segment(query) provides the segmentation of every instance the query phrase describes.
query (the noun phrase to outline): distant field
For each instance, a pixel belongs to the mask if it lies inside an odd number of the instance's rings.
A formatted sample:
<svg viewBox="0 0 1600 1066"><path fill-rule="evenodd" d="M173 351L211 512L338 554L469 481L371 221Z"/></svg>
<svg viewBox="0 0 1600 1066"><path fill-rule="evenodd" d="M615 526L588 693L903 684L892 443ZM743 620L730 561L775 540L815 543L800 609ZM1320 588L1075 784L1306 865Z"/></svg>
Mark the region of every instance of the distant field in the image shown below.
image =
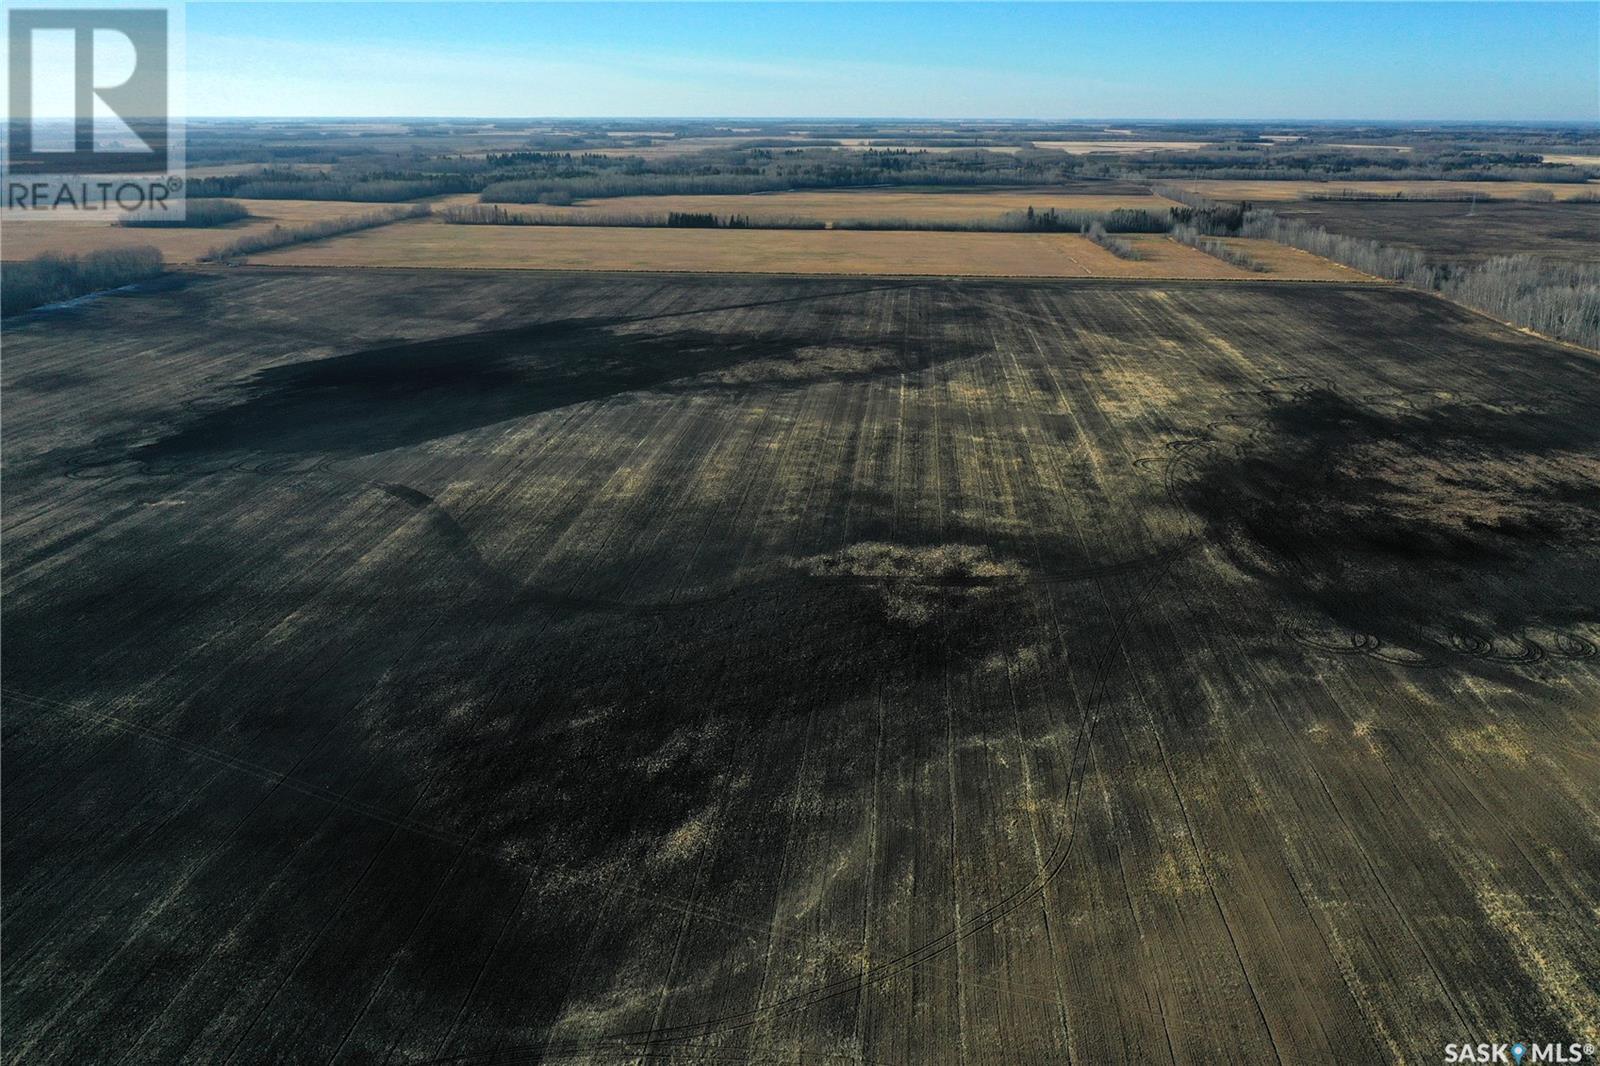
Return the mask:
<svg viewBox="0 0 1600 1066"><path fill-rule="evenodd" d="M1328 147L1360 151L1376 152L1387 151L1402 153L1408 153L1414 151L1413 146L1380 144L1334 143L1323 146Z"/></svg>
<svg viewBox="0 0 1600 1066"><path fill-rule="evenodd" d="M275 225L293 226L325 219L369 213L393 205L324 201L272 200L239 200L255 217L219 227L187 229L183 228L124 228L111 223L66 221L7 221L4 225L4 239L0 243L0 257L8 260L27 259L42 253L77 254L108 248L145 245L157 247L171 263L193 262L215 247L252 233L268 230Z"/></svg>
<svg viewBox="0 0 1600 1066"><path fill-rule="evenodd" d="M255 261L279 265L588 270L1073 277L1246 278L1256 276L1155 235L1131 236L1145 258L1123 261L1079 236L1056 234L864 231L705 230L660 228L463 226L443 224L435 217L265 254ZM937 220L990 218L1029 207L1072 210L1167 209L1174 202L1125 187L1102 193L1030 189L941 192L893 190L816 191L761 195L632 197L592 201L567 208L509 206L512 211L575 215L662 214L678 210L833 221L855 218ZM3 245L5 259L25 259L44 252L78 254L110 247L154 245L174 264L191 263L218 246L251 232L370 212L384 206L336 201L240 200L256 218L208 229L129 229L106 223L7 223ZM1356 280L1360 274L1292 249L1266 245L1257 256L1273 265L1273 276L1309 280ZM453 194L432 199L437 208L478 202L475 194Z"/></svg>
<svg viewBox="0 0 1600 1066"><path fill-rule="evenodd" d="M753 133L740 135L712 136L666 136L663 131L652 134L614 132L610 135L620 138L650 136L658 139L647 145L625 145L581 148L581 152L612 156L638 156L646 158L681 155L716 149L727 149L753 140L793 142L794 147L833 147L826 145L814 145L807 143L817 139L827 140L824 134L817 138L796 134Z"/></svg>
<svg viewBox="0 0 1600 1066"><path fill-rule="evenodd" d="M1299 219L1337 232L1416 249L1438 260L1470 262L1498 255L1529 253L1555 259L1592 262L1600 258L1600 203L1531 203L1481 202L1474 205L1458 202L1329 202L1276 203L1273 208L1281 217Z"/></svg>
<svg viewBox="0 0 1600 1066"><path fill-rule="evenodd" d="M986 152L1006 154L1015 154L1023 150L1023 146L998 144L977 145L924 144L892 142L880 142L864 146L881 150L899 150L937 155L957 153Z"/></svg>
<svg viewBox="0 0 1600 1066"><path fill-rule="evenodd" d="M952 145L936 141L920 142L914 138L888 139L881 137L843 137L834 146L816 142L829 140L824 130L814 136L754 134L743 137L686 137L658 141L648 146L610 147L583 150L606 155L670 156L733 146L752 139L788 141L796 148L821 148L897 150L938 154L980 151L1014 153L1023 149L1017 145ZM1084 140L1036 140L1031 142L1034 148L1059 150L1072 154L1115 154L1145 151L1188 151L1206 147L1214 142L1111 139L1088 139Z"/></svg>
<svg viewBox="0 0 1600 1066"><path fill-rule="evenodd" d="M1209 147L1213 142L1187 141L1155 141L1109 140L1041 140L1033 142L1036 148L1061 150L1071 154L1120 154L1134 152L1163 151L1188 151Z"/></svg>
<svg viewBox="0 0 1600 1066"><path fill-rule="evenodd" d="M1183 179L1167 183L1222 200L1282 201L1300 199L1313 195L1334 195L1346 190L1383 195L1478 195L1503 198L1524 198L1532 194L1563 200L1600 195L1600 181L1585 184L1561 183L1459 181L1371 181L1243 180Z"/></svg>
<svg viewBox="0 0 1600 1066"><path fill-rule="evenodd" d="M1206 278L1245 279L1257 276L1159 236L1133 237L1146 259L1123 261L1079 235L1048 234L821 230L709 230L652 228L465 226L429 221L399 224L252 257L251 262L277 266L388 267L806 274L866 274L1055 277ZM1279 277L1314 280L1349 279L1360 276L1293 249L1272 249Z"/></svg>
<svg viewBox="0 0 1600 1066"><path fill-rule="evenodd" d="M233 176L258 173L264 170L314 172L331 170L331 164L321 163L287 162L289 163L244 163L192 166L185 169L186 176L192 178Z"/></svg>
<svg viewBox="0 0 1600 1066"><path fill-rule="evenodd" d="M1521 1037L1582 1042L1600 1030L1600 452L1596 360L1395 286L271 271L244 267L8 322L0 381L5 423L3 1007L7 1064L216 1063L568 1064L725 1063L746 1066L1437 1063L1446 1042Z"/></svg>
<svg viewBox="0 0 1600 1066"><path fill-rule="evenodd" d="M188 167L185 174L191 178L236 176L243 174L259 172L263 167L262 163L231 163Z"/></svg>
<svg viewBox="0 0 1600 1066"><path fill-rule="evenodd" d="M798 192L754 195L625 197L584 202L567 208L507 205L508 210L552 214L596 215L629 214L664 215L672 211L696 211L764 217L799 217L830 221L857 218L910 218L922 220L953 220L994 217L1027 207L1101 211L1127 207L1163 211L1175 203L1124 184L1105 192L1051 188L962 191L884 189ZM153 244L172 262L192 262L219 245L277 224L291 226L317 220L372 212L387 205L347 201L238 200L257 217L225 227L187 230L127 229L101 222L6 222L0 257L21 260L45 252L76 254L111 247ZM479 202L476 194L462 192L428 199L438 208Z"/></svg>
<svg viewBox="0 0 1600 1066"><path fill-rule="evenodd" d="M503 205L508 210L559 216L563 214L598 215L637 214L663 215L673 211L708 212L720 215L743 215L755 218L802 218L833 222L850 219L875 219L960 220L993 218L1010 211L1023 211L1027 208L1100 211L1126 207L1164 212L1177 204L1137 186L1119 184L1099 192L1091 186L988 189L977 191L947 189L905 189L887 188L804 191L740 195L685 195L621 197L586 201L565 208L528 205Z"/></svg>
<svg viewBox="0 0 1600 1066"><path fill-rule="evenodd" d="M1593 167L1600 167L1600 155L1584 154L1547 154L1542 156L1542 160L1547 163L1564 164Z"/></svg>

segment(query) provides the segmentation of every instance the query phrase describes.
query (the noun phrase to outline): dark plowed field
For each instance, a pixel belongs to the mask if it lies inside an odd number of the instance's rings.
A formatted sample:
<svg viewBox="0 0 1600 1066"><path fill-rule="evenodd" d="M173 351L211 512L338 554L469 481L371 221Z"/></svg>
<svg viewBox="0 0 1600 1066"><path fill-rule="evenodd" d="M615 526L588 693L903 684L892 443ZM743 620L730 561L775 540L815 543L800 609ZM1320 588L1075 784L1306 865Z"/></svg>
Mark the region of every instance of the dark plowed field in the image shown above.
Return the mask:
<svg viewBox="0 0 1600 1066"><path fill-rule="evenodd" d="M1426 202L1321 201L1268 204L1276 214L1325 228L1331 232L1370 239L1419 251L1435 262L1474 262L1492 257L1525 253L1556 260L1594 262L1600 255L1600 203Z"/></svg>
<svg viewBox="0 0 1600 1066"><path fill-rule="evenodd" d="M4 1057L6 1062L654 1062L933 1063L1442 1061L1447 1040L1595 1040L1600 1019L1600 361L1522 336L1433 299L1378 286L238 273L35 316L7 328L4 373Z"/></svg>

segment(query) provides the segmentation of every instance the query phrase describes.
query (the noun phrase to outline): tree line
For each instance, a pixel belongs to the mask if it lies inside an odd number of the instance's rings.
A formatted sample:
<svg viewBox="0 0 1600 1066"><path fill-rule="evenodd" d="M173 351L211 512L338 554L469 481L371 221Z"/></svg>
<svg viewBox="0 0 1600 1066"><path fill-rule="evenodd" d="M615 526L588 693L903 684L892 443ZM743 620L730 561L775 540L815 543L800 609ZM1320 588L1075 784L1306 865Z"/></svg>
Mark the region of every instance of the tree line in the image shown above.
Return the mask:
<svg viewBox="0 0 1600 1066"><path fill-rule="evenodd" d="M427 216L432 213L430 205L414 205L401 208L392 208L367 214L322 220L295 227L276 225L267 231L244 235L238 239L215 248L202 257L202 261L219 261L242 257L256 253L378 227L402 220Z"/></svg>
<svg viewBox="0 0 1600 1066"><path fill-rule="evenodd" d="M1111 235L1103 224L1096 220L1083 231L1084 236L1092 242L1119 258L1132 261L1142 259L1142 255L1131 242Z"/></svg>
<svg viewBox="0 0 1600 1066"><path fill-rule="evenodd" d="M511 211L498 204L469 204L449 207L437 213L440 220L449 224L472 225L547 226L583 226L607 228L667 228L780 229L822 229L827 227L823 220L781 216L718 215L714 213L673 211L661 213L583 211L566 213Z"/></svg>
<svg viewBox="0 0 1600 1066"><path fill-rule="evenodd" d="M1173 240L1233 266L1254 272L1264 272L1268 269L1265 264L1215 237L1208 235L1190 224L1175 225L1170 234Z"/></svg>
<svg viewBox="0 0 1600 1066"><path fill-rule="evenodd" d="M1496 257L1479 264L1432 264L1418 251L1385 245L1375 240L1336 234L1297 220L1282 219L1265 209L1249 212L1241 229L1244 236L1265 238L1305 250L1375 276L1388 278L1423 290L1434 291L1507 322L1591 348L1600 349L1600 263L1566 263L1528 255Z"/></svg>
<svg viewBox="0 0 1600 1066"><path fill-rule="evenodd" d="M138 228L212 228L251 217L245 206L232 200L212 199L203 199L186 203L183 219L169 218L146 214L126 217L119 220L120 226Z"/></svg>
<svg viewBox="0 0 1600 1066"><path fill-rule="evenodd" d="M822 229L904 231L1091 233L1166 233L1176 224L1175 212L1120 208L1102 211L1028 208L983 218L943 219L900 217L869 217L840 219L830 224L822 219L794 216L719 214L711 212L671 211L664 213L640 213L588 211L565 213L508 210L504 205L480 203L448 207L439 213L440 220L450 224L484 225L789 229Z"/></svg>
<svg viewBox="0 0 1600 1066"><path fill-rule="evenodd" d="M103 290L117 288L160 275L164 269L164 258L158 249L148 246L100 250L82 255L44 254L25 261L10 261L0 264L0 314L7 316Z"/></svg>
<svg viewBox="0 0 1600 1066"><path fill-rule="evenodd" d="M1085 178L1120 178L1139 181L1168 178L1379 180L1414 179L1563 182L1582 182L1600 170L1536 162L1530 153L1451 152L1365 153L1326 149L1295 150L1243 144L1190 152L1150 152L1130 140L1127 154L1090 157L1022 146L1004 153L980 147L944 153L908 148L832 148L774 140L705 148L701 151L655 156L527 149L479 156L410 154L354 155L327 170L270 168L257 173L194 178L188 196L397 202L450 193L477 193L487 203L566 203L576 199L675 194L737 194L802 189L889 186L1055 185Z"/></svg>

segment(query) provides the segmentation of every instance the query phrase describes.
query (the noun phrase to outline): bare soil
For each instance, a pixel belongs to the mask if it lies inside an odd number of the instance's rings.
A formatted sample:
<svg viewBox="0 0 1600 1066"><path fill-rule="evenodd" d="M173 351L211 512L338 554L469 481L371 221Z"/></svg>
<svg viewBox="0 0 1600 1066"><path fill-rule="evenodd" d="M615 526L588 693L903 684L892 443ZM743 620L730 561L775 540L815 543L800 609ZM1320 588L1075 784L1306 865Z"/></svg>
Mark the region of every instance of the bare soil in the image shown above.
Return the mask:
<svg viewBox="0 0 1600 1066"><path fill-rule="evenodd" d="M953 1063L1435 1061L1446 1042L1507 1033L1581 1042L1600 1030L1600 657L1600 371L1593 357L1527 337L1420 294L1380 286L242 270L32 313L8 327L4 367L4 1058L12 1063L243 1061L440 1063L714 1061Z"/></svg>

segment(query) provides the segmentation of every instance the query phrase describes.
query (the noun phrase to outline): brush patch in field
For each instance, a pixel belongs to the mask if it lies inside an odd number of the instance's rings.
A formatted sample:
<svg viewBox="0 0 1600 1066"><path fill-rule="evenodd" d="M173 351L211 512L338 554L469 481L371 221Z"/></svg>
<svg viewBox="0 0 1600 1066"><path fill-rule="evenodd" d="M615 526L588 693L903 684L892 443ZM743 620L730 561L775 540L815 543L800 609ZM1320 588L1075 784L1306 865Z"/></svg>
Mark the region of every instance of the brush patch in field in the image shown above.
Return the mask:
<svg viewBox="0 0 1600 1066"><path fill-rule="evenodd" d="M800 560L796 568L812 577L875 586L880 590L886 618L916 629L946 620L947 614L960 615L993 593L1001 584L1024 577L1023 569L1014 562L996 560L985 547L957 544L917 547L872 542L855 544L837 553Z"/></svg>

